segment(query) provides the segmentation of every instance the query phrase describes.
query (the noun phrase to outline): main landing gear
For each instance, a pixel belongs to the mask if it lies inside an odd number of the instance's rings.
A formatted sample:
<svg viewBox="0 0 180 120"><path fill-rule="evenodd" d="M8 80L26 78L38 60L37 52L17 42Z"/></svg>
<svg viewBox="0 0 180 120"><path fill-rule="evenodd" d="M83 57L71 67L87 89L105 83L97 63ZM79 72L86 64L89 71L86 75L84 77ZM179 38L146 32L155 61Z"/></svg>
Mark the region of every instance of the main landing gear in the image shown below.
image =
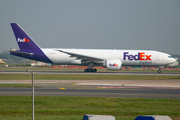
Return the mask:
<svg viewBox="0 0 180 120"><path fill-rule="evenodd" d="M161 68L159 68L158 73L161 73Z"/></svg>
<svg viewBox="0 0 180 120"><path fill-rule="evenodd" d="M85 69L84 72L97 72L97 69Z"/></svg>
<svg viewBox="0 0 180 120"><path fill-rule="evenodd" d="M88 68L89 69L85 69L84 72L97 72L97 69L91 69L94 67L94 63L89 63Z"/></svg>

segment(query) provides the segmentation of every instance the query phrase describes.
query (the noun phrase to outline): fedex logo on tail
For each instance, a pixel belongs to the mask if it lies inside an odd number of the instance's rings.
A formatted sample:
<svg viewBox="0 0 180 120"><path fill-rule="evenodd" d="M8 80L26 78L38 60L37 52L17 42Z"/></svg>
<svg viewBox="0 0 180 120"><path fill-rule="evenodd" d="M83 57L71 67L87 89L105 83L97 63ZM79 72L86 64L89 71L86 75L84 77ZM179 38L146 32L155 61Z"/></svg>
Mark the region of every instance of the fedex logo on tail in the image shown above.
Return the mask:
<svg viewBox="0 0 180 120"><path fill-rule="evenodd" d="M136 60L136 61L138 60L149 61L147 60L151 61L151 56L153 55L147 55L143 52L140 52L136 55L129 54L129 52L124 52L124 58L122 59L127 60L125 59L130 60Z"/></svg>
<svg viewBox="0 0 180 120"><path fill-rule="evenodd" d="M26 38L22 39L18 38L18 42L29 42L29 39Z"/></svg>
<svg viewBox="0 0 180 120"><path fill-rule="evenodd" d="M115 63L113 64L109 64L109 66L117 66L119 65Z"/></svg>

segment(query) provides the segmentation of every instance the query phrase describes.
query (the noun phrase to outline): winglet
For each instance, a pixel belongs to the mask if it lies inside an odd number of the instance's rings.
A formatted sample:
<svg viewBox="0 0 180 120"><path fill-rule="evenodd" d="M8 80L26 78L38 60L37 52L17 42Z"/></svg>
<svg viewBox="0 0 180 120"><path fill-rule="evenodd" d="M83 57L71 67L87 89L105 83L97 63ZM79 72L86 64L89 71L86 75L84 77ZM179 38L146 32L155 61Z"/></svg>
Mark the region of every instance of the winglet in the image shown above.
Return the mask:
<svg viewBox="0 0 180 120"><path fill-rule="evenodd" d="M30 36L26 34L24 30L17 24L15 23L11 23L11 26L13 30L16 40L19 46L20 50L27 50L36 49L40 49L40 47L34 42Z"/></svg>

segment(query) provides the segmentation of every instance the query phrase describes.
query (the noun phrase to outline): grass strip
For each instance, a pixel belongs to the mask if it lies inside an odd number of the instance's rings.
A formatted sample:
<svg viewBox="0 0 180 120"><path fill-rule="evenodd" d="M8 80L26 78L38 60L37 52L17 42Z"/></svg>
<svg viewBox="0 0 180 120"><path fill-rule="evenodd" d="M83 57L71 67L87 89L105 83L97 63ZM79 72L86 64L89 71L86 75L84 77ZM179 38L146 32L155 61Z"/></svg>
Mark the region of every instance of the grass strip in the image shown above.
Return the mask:
<svg viewBox="0 0 180 120"><path fill-rule="evenodd" d="M32 88L32 85L26 84L0 84L0 87L19 87L28 88ZM40 86L33 86L36 88L43 88Z"/></svg>
<svg viewBox="0 0 180 120"><path fill-rule="evenodd" d="M67 120L77 120L82 119L83 115L86 114L112 115L116 117L116 120L131 120L135 119L136 116L141 115L167 115L174 119L174 120L178 120L179 117L180 119L180 100L176 99L158 99L136 98L123 98L101 97L68 97L64 96L64 97L41 96L35 96L35 118L38 120L43 120L47 118L48 120L62 118L60 119ZM20 120L21 118L26 119L30 118L30 117L32 113L32 106L31 100L32 102L32 97L30 96L0 96L0 119L5 119L3 120L9 119L13 116L13 119L17 118L17 120Z"/></svg>
<svg viewBox="0 0 180 120"><path fill-rule="evenodd" d="M180 76L159 76L143 75L66 75L50 74L36 74L34 76L36 81L37 80L180 80ZM0 74L0 80L31 80L31 74Z"/></svg>
<svg viewBox="0 0 180 120"><path fill-rule="evenodd" d="M68 115L52 115L48 116L36 115L35 118L37 120L82 120L83 118L83 116L81 115L74 115L68 116L70 115L66 116ZM25 115L20 115L14 116L16 115L12 116L0 116L0 119L5 120L31 120L32 118L32 116L28 115L23 114ZM116 117L116 120L134 120L135 117Z"/></svg>

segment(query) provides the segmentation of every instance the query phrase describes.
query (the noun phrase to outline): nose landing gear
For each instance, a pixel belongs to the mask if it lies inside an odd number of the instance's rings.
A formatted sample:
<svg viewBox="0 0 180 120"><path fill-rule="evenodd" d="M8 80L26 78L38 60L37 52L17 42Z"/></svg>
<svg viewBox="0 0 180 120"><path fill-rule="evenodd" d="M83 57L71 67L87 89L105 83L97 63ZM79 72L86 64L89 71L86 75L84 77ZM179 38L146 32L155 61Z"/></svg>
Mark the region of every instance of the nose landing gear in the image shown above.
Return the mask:
<svg viewBox="0 0 180 120"><path fill-rule="evenodd" d="M158 73L161 73L161 68L159 68Z"/></svg>

